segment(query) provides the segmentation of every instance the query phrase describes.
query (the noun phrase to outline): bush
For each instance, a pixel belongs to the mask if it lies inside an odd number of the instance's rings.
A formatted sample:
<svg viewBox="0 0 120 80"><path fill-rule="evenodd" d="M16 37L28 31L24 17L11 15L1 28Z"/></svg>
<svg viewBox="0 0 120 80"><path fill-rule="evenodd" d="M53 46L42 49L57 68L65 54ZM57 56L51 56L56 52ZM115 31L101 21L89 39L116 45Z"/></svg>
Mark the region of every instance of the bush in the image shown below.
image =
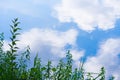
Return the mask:
<svg viewBox="0 0 120 80"><path fill-rule="evenodd" d="M34 63L33 67L29 68L28 69L27 63L30 59L30 49L28 46L27 48L23 53L19 53L20 54L21 54L20 56L16 55L18 54L18 51L17 42L20 40L17 40L17 36L21 34L17 31L21 30L18 26L20 22L19 23L17 18L12 21L13 23L14 24L9 26L11 26L11 32L12 36L10 37L11 43L9 44L10 50L6 51L3 50L4 42L4 35L2 32L0 35L0 80L105 80L105 71L104 67L102 67L100 73L96 73L96 76L93 76L94 73L85 72L83 66L83 62L79 68L77 68L73 69L72 64L73 63L72 56L69 50L66 54L66 63L65 61L61 59L58 64L54 68L51 61L47 61L49 62L45 65L42 65L41 62L40 57L39 59L37 54L35 58L34 59ZM114 77L111 77L110 80L114 80Z"/></svg>

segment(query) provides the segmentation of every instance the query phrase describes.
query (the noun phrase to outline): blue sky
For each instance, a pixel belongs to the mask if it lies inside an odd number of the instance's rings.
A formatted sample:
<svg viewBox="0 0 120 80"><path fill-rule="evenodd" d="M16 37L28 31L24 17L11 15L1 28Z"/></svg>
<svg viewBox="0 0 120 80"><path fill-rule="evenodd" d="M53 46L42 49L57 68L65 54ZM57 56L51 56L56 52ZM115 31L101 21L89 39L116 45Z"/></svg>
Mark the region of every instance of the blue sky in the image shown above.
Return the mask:
<svg viewBox="0 0 120 80"><path fill-rule="evenodd" d="M94 1L86 0L48 0L19 0L21 1L15 0L1 0L0 5L0 32L4 32L5 34L5 49L8 49L7 43L9 43L10 29L9 25L11 24L11 20L14 18L18 17L21 24L19 25L22 29L21 34L21 36L19 36L20 41L17 45L22 49L23 49L28 45L30 45L31 51L31 56L35 56L36 53L39 52L39 56L44 60L42 61L47 61L48 59L52 60L55 65L60 58L64 58L66 52L69 48L71 51L72 56L73 54L74 65L78 66L79 62L79 61L83 56L86 60L85 65L85 69L88 71L93 71L95 72L99 70L101 66L105 66L105 67L107 71L107 75L114 75L116 78L116 80L119 80L120 78L118 74L120 74L120 56L119 58L120 52L120 6L119 8L120 1L116 0L92 0Z"/></svg>

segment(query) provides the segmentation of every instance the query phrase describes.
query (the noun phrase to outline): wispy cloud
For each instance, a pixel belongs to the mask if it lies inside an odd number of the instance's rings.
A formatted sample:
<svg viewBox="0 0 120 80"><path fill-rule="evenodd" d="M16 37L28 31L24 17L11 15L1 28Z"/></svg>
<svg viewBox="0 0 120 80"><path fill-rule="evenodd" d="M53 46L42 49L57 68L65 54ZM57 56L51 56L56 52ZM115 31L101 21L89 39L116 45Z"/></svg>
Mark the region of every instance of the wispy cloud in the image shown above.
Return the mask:
<svg viewBox="0 0 120 80"><path fill-rule="evenodd" d="M88 56L87 62L86 60L85 67L86 71L94 72L92 71L97 72L99 71L101 67L105 67L107 75L107 76L110 75L108 76L113 75L114 75L116 79L114 80L119 80L120 78L119 73L120 75L120 61L119 63L120 59L119 57L120 53L120 39L118 38L115 39L111 38L101 43L100 48L98 51L99 52L95 55L97 56L89 57Z"/></svg>
<svg viewBox="0 0 120 80"><path fill-rule="evenodd" d="M92 1L88 0L62 0L61 3L60 3L54 7L55 11L55 15L57 16L54 16L60 20L58 21L65 22L74 22L78 25L80 29L87 31L91 31L95 29L96 28L102 29L103 30L107 30L115 27L115 23L116 19L120 18L120 6L119 8L120 1L118 0L96 0Z"/></svg>

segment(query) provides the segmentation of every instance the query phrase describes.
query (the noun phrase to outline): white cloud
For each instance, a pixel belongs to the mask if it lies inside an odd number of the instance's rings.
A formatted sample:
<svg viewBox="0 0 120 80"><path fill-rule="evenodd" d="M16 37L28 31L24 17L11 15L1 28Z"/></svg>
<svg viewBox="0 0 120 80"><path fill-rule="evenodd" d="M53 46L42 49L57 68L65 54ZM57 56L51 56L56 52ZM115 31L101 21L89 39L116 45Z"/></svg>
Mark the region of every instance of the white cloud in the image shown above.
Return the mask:
<svg viewBox="0 0 120 80"><path fill-rule="evenodd" d="M84 56L84 51L82 50L83 51L71 50L71 52L73 60L78 61L80 62L80 58Z"/></svg>
<svg viewBox="0 0 120 80"><path fill-rule="evenodd" d="M47 61L48 59L50 60L57 61L61 58L65 57L66 52L65 47L65 46L69 44L70 45L72 46L71 52L73 56L73 60L76 62L78 62L80 58L84 55L84 51L80 51L76 49L76 41L78 33L77 30L73 29L71 29L65 32L55 31L57 30L45 29L34 28L30 30L26 32L25 32L22 34L21 35L19 38L20 42L19 41L18 46L22 49L23 49L28 45L30 46L32 54L31 53L32 57L33 58L38 51L39 55L38 53L39 57L41 57L42 61Z"/></svg>
<svg viewBox="0 0 120 80"><path fill-rule="evenodd" d="M57 62L60 58L62 58L66 56L66 51L65 47L68 45L71 45L71 54L73 55L73 59L75 62L79 62L79 60L83 55L84 57L84 51L80 50L82 51L77 50L76 40L78 35L78 34L77 30L73 29L69 29L68 31L63 32L50 29L45 29L33 28L28 31L21 33L21 34L18 38L19 41L17 45L20 49L20 51L24 50L28 45L30 46L32 59L33 59L37 52L40 58L41 56L42 61L45 62L49 60L53 60L53 62ZM9 48L10 48L8 44L10 43L10 41L6 41L5 39L4 44L4 51L9 50Z"/></svg>
<svg viewBox="0 0 120 80"><path fill-rule="evenodd" d="M71 51L73 62L73 68L77 68L75 67L79 68L80 64L80 59L84 57L85 50L84 52L84 50L78 51L76 49L72 49Z"/></svg>
<svg viewBox="0 0 120 80"><path fill-rule="evenodd" d="M56 16L60 21L61 22L74 22L78 25L80 29L87 31L91 31L96 29L94 28L98 28L103 30L107 30L115 27L115 25L114 25L117 18L120 18L120 6L119 8L120 1L118 0L92 0L94 1L86 0L62 0L60 4L59 4L54 7L55 11L55 16L56 14L55 18Z"/></svg>
<svg viewBox="0 0 120 80"><path fill-rule="evenodd" d="M33 59L37 53L38 53L38 54L44 64L46 62L49 60L52 60L53 64L55 64L60 60L58 59L62 58L66 56L66 51L65 47L68 45L71 45L71 49L70 50L73 57L73 59L75 63L76 66L77 64L78 63L80 58L84 56L84 52L82 49L81 51L77 50L76 40L78 35L78 34L77 30L73 29L67 30L69 31L62 32L50 29L45 29L34 28L30 29L30 30L23 33L22 32L18 39L19 40L20 40L17 45L20 49L19 51L21 51L25 50L25 49L29 44L31 51L31 55L32 61ZM4 51L9 50L9 48L10 48L8 44L11 42L9 41L4 41Z"/></svg>
<svg viewBox="0 0 120 80"><path fill-rule="evenodd" d="M10 48L8 44L10 43L10 41L4 40L4 44L3 49L5 51L10 50Z"/></svg>
<svg viewBox="0 0 120 80"><path fill-rule="evenodd" d="M114 75L116 79L114 80L119 80L120 78L119 73L120 75L120 61L119 63L120 59L119 57L120 53L120 39L116 39L110 38L112 39L109 39L104 42L100 45L100 48L96 56L92 57L88 57L87 62L86 60L85 67L86 71L94 72L92 71L97 72L101 69L100 68L104 66L106 70L107 75L111 76L109 75Z"/></svg>

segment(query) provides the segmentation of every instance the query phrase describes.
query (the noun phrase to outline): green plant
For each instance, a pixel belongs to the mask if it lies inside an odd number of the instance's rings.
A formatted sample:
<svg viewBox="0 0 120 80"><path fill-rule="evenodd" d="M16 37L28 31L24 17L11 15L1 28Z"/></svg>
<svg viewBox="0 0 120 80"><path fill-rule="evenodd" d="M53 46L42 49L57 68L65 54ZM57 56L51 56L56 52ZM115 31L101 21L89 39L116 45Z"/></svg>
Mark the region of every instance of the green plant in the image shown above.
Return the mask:
<svg viewBox="0 0 120 80"><path fill-rule="evenodd" d="M2 32L0 35L0 80L105 80L105 71L104 67L102 67L100 73L96 73L97 76L95 77L92 75L95 73L85 72L84 69L84 64L82 61L79 68L73 68L73 64L72 56L69 50L68 53L67 51L65 60L61 59L58 64L53 66L52 63L53 62L49 60L47 64L46 65L42 65L41 63L41 59L37 56L39 55L37 54L34 59L34 63L33 67L30 67L30 69L27 65L30 60L30 47L28 46L25 51L19 52L18 53L19 47L17 47L17 42L20 40L17 40L17 36L21 34L17 31L21 30L18 26L20 22L18 22L18 18L17 18L12 21L13 23L14 24L9 26L11 26L11 32L12 36L10 37L11 43L9 44L10 48L10 50L6 51L5 52L3 48L4 44L4 35ZM114 80L114 77L112 77L108 80Z"/></svg>
<svg viewBox="0 0 120 80"><path fill-rule="evenodd" d="M38 53L34 59L34 66L30 69L29 74L30 74L29 77L30 80L43 80L43 76L42 72L43 70L41 66L41 61L39 57L38 59Z"/></svg>
<svg viewBox="0 0 120 80"><path fill-rule="evenodd" d="M1 79L5 80L9 80L13 79L16 80L17 79L17 75L16 74L18 70L17 65L18 65L16 61L16 58L17 54L16 54L18 47L17 48L16 43L18 40L16 38L18 34L19 36L19 33L16 33L21 29L17 27L19 23L17 18L12 21L13 23L14 24L9 26L11 26L11 31L12 37L10 37L11 41L10 45L9 43L10 49L11 50L9 50L5 52L6 51L0 50L2 51L1 54L4 55L3 59L2 60L2 64L1 62L2 68L1 67L2 71L2 74ZM1 50L4 44L3 43L3 38L1 38L1 44L0 48ZM4 35L0 36L3 37L3 36Z"/></svg>

